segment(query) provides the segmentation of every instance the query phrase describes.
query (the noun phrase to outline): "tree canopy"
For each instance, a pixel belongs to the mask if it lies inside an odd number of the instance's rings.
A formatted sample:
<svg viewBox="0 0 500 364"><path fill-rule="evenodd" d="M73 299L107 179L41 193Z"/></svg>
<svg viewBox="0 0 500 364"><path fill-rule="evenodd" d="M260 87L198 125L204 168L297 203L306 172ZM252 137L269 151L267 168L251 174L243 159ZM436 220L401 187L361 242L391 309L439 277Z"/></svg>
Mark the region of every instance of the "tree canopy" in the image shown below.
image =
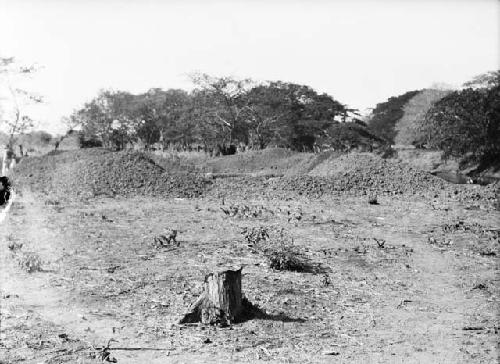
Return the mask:
<svg viewBox="0 0 500 364"><path fill-rule="evenodd" d="M158 143L164 145L193 145L208 148L230 145L243 145L255 148L263 148L267 146L282 146L300 150L311 150L319 138L324 138L326 129L356 112L327 94L319 94L308 86L278 81L258 83L248 79L240 80L229 77L214 77L204 74L193 74L191 78L196 88L192 91L152 89L143 94L133 95L127 92L104 90L80 109L75 111L70 118L72 124L81 126L85 134L98 136L104 145L121 149L129 142L142 141L146 146Z"/></svg>
<svg viewBox="0 0 500 364"><path fill-rule="evenodd" d="M8 143L11 148L15 140L15 136L25 132L34 126L34 121L26 112L27 104L40 103L44 100L37 94L16 86L20 78L25 78L37 71L36 67L32 65L28 66L18 64L13 57L5 58L0 57L0 84L3 90L3 94L0 94L0 121L4 130L8 133L9 139Z"/></svg>
<svg viewBox="0 0 500 364"><path fill-rule="evenodd" d="M427 113L425 119L420 127L429 147L443 150L445 157L450 156L462 158L466 162L487 163L500 160L500 85L492 87L476 88L468 88L450 93L435 104Z"/></svg>
<svg viewBox="0 0 500 364"><path fill-rule="evenodd" d="M492 88L500 85L500 69L495 71L490 71L476 76L471 80L464 83L463 86L467 88L471 88L475 89L480 88Z"/></svg>

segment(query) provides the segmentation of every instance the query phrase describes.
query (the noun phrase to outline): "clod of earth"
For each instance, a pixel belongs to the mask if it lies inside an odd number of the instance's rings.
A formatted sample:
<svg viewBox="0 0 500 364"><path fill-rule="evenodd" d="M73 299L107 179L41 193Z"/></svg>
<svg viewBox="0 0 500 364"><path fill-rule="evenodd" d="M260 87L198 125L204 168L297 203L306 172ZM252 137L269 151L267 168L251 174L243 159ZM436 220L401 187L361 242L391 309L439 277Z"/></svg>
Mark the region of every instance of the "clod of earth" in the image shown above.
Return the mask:
<svg viewBox="0 0 500 364"><path fill-rule="evenodd" d="M175 243L177 247L181 244L176 240L178 234L178 230L166 230L164 234L162 234L158 235L153 238L153 244L157 249L164 247L171 246Z"/></svg>

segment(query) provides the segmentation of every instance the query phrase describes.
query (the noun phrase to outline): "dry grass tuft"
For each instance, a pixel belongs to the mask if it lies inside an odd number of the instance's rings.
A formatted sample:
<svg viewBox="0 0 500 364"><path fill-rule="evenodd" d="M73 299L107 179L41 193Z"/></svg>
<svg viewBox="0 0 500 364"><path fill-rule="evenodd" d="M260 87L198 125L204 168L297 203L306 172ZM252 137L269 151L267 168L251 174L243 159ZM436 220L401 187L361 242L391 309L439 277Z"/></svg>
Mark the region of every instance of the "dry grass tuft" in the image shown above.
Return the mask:
<svg viewBox="0 0 500 364"><path fill-rule="evenodd" d="M292 238L288 236L283 228L269 227L259 226L261 227L244 228L242 233L249 247L250 247L263 254L269 263L270 268L280 271L311 272L315 270L307 258L302 254L294 243Z"/></svg>
<svg viewBox="0 0 500 364"><path fill-rule="evenodd" d="M243 229L242 234L247 242L249 247L253 247L264 241L268 240L270 238L268 229L269 228L260 226L261 227L245 228Z"/></svg>
<svg viewBox="0 0 500 364"><path fill-rule="evenodd" d="M269 261L270 268L281 271L285 270L289 271L302 272L310 272L312 267L308 261L293 245L284 244L270 249L265 253L265 255Z"/></svg>
<svg viewBox="0 0 500 364"><path fill-rule="evenodd" d="M23 252L18 258L18 263L20 267L24 270L29 273L37 272L42 270L42 261L40 257L37 253L31 252Z"/></svg>

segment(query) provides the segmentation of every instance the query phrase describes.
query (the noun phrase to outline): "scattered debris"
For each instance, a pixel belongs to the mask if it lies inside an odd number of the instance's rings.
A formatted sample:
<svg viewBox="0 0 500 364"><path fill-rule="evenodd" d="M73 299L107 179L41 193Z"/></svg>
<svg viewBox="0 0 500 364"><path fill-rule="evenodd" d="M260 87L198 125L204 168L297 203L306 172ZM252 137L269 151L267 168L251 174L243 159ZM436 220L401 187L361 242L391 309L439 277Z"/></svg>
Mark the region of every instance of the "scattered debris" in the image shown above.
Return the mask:
<svg viewBox="0 0 500 364"><path fill-rule="evenodd" d="M241 219L250 218L261 218L265 216L269 216L273 214L272 210L266 208L262 205L233 204L227 205L223 204L220 208L226 216L232 217L243 218Z"/></svg>
<svg viewBox="0 0 500 364"><path fill-rule="evenodd" d="M397 308L401 308L405 306L408 302L409 303L413 302L413 300L405 299L401 301L397 306Z"/></svg>
<svg viewBox="0 0 500 364"><path fill-rule="evenodd" d="M487 251L480 251L479 255L480 254L482 256L495 256L497 255L496 252L495 252L491 250Z"/></svg>
<svg viewBox="0 0 500 364"><path fill-rule="evenodd" d="M462 330L467 331L481 331L486 329L486 327L480 326L466 326L462 328Z"/></svg>
<svg viewBox="0 0 500 364"><path fill-rule="evenodd" d="M98 359L104 362L117 363L118 361L117 359L111 356L110 347L111 342L116 342L116 340L112 339L110 339L107 344L106 346L100 348L92 347L93 351L92 355L90 356L94 359Z"/></svg>
<svg viewBox="0 0 500 364"><path fill-rule="evenodd" d="M44 200L44 204L48 206L56 206L60 205L60 201L55 199L49 199L51 198Z"/></svg>
<svg viewBox="0 0 500 364"><path fill-rule="evenodd" d="M334 351L323 351L322 354L323 355L337 356L340 355L340 352Z"/></svg>
<svg viewBox="0 0 500 364"><path fill-rule="evenodd" d="M383 249L385 245L386 241L384 239L380 239L374 238L374 239L376 242L379 248Z"/></svg>
<svg viewBox="0 0 500 364"><path fill-rule="evenodd" d="M480 284L476 284L471 290L486 290L488 289L487 285L486 285L482 283L478 283Z"/></svg>
<svg viewBox="0 0 500 364"><path fill-rule="evenodd" d="M326 274L323 274L321 281L322 286L326 287L327 286L331 285L331 281L328 274L324 273Z"/></svg>
<svg viewBox="0 0 500 364"><path fill-rule="evenodd" d="M110 223L114 221L106 216L107 215L102 214L101 216L101 220L105 222L110 222Z"/></svg>
<svg viewBox="0 0 500 364"><path fill-rule="evenodd" d="M10 242L8 245L8 249L12 252L14 252L14 253L23 248L23 243L14 242Z"/></svg>

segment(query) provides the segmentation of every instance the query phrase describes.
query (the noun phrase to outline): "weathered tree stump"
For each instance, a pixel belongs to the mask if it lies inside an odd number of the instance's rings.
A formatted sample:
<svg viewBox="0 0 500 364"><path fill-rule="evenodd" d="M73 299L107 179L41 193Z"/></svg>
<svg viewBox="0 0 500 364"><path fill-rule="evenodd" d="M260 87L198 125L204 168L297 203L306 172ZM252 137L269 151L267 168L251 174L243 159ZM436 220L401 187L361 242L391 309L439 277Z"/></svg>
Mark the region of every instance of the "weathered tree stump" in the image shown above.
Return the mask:
<svg viewBox="0 0 500 364"><path fill-rule="evenodd" d="M243 310L241 286L241 272L242 268L235 270L225 270L208 274L205 278L204 285L204 291L186 314L182 318L179 323L188 323L201 322L205 324L217 324L223 326L232 324L239 317Z"/></svg>

